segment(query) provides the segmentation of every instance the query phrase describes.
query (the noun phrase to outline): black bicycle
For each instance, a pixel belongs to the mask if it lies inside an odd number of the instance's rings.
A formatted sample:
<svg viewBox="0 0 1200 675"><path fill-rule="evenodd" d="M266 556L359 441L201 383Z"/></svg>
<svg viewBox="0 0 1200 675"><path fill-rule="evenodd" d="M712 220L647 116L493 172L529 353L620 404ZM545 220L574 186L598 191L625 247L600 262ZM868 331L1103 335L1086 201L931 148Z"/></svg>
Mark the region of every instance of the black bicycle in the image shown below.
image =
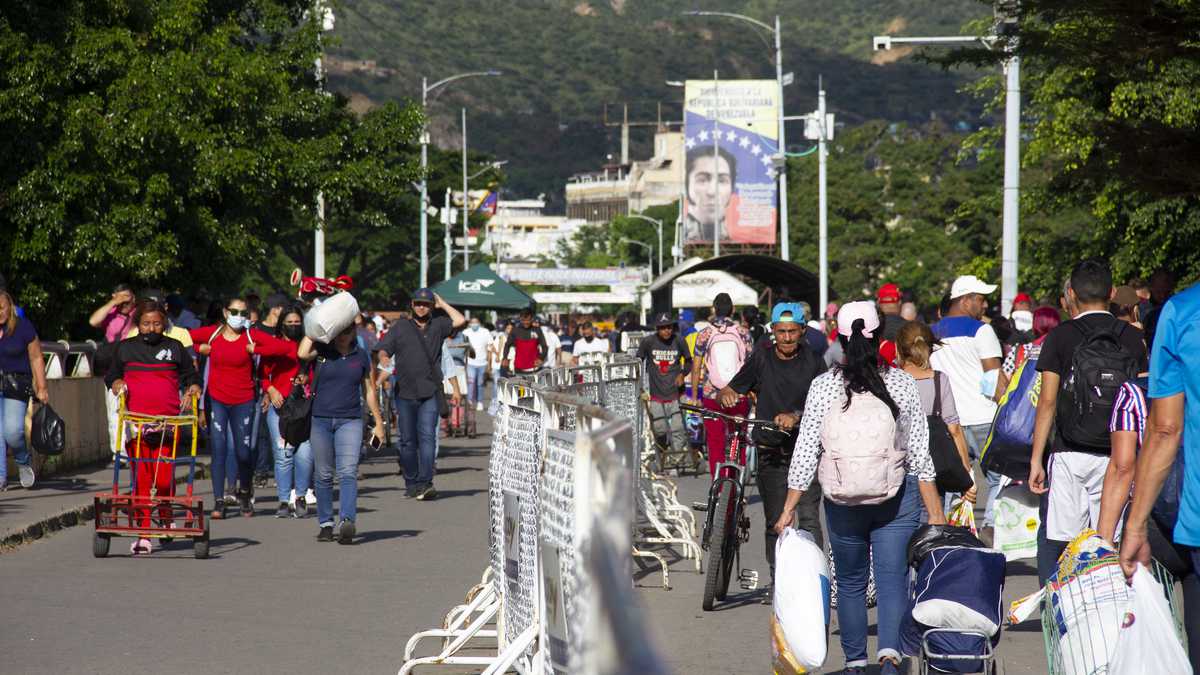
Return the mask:
<svg viewBox="0 0 1200 675"><path fill-rule="evenodd" d="M740 546L750 539L750 519L746 512L746 487L756 462L756 448L750 439L754 428L770 429L781 432L785 431L772 421L742 417L684 404L680 408L706 418L731 423L735 428L728 436L725 461L717 465L717 474L709 490L706 520L702 535L701 547L709 552L702 608L706 611L712 610L714 603L725 599L735 566L739 569L739 581L744 589L750 590L757 586L757 571L740 569Z"/></svg>

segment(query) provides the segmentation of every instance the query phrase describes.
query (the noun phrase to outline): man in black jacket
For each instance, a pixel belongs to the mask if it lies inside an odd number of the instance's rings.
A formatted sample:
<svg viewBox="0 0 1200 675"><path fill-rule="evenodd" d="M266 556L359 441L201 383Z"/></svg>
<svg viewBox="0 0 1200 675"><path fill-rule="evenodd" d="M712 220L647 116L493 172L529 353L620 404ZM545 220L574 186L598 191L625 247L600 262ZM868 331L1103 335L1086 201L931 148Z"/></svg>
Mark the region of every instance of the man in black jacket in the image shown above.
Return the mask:
<svg viewBox="0 0 1200 675"><path fill-rule="evenodd" d="M806 327L803 310L797 303L779 303L773 308L771 330L774 343L772 349L755 349L731 382L718 394L723 405L731 405L741 395L754 394L756 401L754 417L773 421L786 432L781 434L763 430L754 432L758 456L757 486L762 499L766 525L764 529L767 558L774 576L775 546L778 536L771 525L781 517L788 490L787 477L797 429L803 412L808 391L813 380L825 370L824 361L810 350L801 347ZM819 521L820 488L808 489L797 508L797 526L811 533L819 546L823 546L823 537Z"/></svg>

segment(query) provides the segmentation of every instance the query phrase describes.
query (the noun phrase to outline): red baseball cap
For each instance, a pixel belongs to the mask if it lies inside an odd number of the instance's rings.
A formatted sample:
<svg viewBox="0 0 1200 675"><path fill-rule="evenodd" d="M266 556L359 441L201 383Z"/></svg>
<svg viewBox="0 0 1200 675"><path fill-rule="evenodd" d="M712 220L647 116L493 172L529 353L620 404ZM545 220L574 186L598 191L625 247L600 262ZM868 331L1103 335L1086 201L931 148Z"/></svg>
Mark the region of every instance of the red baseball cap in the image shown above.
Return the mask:
<svg viewBox="0 0 1200 675"><path fill-rule="evenodd" d="M877 294L877 301L881 303L898 303L901 299L901 291L897 285L893 283L887 283L879 288Z"/></svg>
<svg viewBox="0 0 1200 675"><path fill-rule="evenodd" d="M1017 294L1013 300L1013 304L1023 302L1032 305L1033 302L1030 296L1026 293L1022 292Z"/></svg>

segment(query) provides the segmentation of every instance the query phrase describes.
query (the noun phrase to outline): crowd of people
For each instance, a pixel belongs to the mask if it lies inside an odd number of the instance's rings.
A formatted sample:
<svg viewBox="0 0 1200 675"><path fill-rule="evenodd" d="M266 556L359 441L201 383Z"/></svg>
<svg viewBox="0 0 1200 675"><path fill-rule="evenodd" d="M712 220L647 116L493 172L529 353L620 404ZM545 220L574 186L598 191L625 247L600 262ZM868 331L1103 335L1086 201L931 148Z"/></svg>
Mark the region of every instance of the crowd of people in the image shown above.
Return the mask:
<svg viewBox="0 0 1200 675"><path fill-rule="evenodd" d="M1200 449L1200 364L1188 356L1200 346L1200 285L1174 295L1174 278L1164 273L1116 287L1107 262L1087 259L1074 266L1059 297L1038 302L1020 293L1005 316L995 307L996 286L970 275L955 278L940 305L923 314L895 283L882 284L873 300L831 304L816 318L807 302L782 299L765 318L753 307L738 311L724 292L705 311L658 312L644 328L631 313L612 320L572 315L556 326L528 309L494 325L465 315L427 288L414 291L408 307L390 317L363 313L326 345L305 336L305 303L280 294L232 298L200 310L179 295L121 285L89 318L106 343L96 354L96 368L104 375L114 458L157 457L172 443L165 429L117 445L119 409L146 415L176 415L196 400L212 465L213 519L224 519L232 506L245 518L256 514L255 495L274 475L277 517L304 518L315 508L318 540L351 543L356 535L358 464L367 451L385 444L383 395L392 414L405 497L433 501L441 425L473 429L492 381L577 362L594 353L627 351L643 361L652 429L660 445L706 459L715 477L734 427L706 417L701 430L689 425L681 404L773 421L774 433L756 434L758 490L762 498L766 553L774 574L774 541L785 528L799 527L830 548L837 571L839 632L848 674L862 673L868 664L866 586L873 575L878 592L878 661L883 673L900 672L899 626L905 608L908 542L921 523L945 524L951 500L983 498L982 541L992 544L995 503L1002 485L1024 485L1041 500L1036 562L1041 582L1050 577L1067 542L1089 527L1120 546L1123 566L1163 559L1185 583L1185 621L1193 658L1200 657L1200 496L1200 459L1177 460L1181 437L1191 453ZM8 292L0 288L1 489L7 488L7 453L10 448L25 489L36 483L22 428L28 404L50 400L37 331ZM1040 390L1024 450L992 457L980 466L1006 396L1027 372L1037 372ZM281 431L280 409L295 392L312 393L312 426L308 440L293 448ZM981 481L960 495L939 489L934 447ZM136 540L134 554L153 552L150 540Z"/></svg>

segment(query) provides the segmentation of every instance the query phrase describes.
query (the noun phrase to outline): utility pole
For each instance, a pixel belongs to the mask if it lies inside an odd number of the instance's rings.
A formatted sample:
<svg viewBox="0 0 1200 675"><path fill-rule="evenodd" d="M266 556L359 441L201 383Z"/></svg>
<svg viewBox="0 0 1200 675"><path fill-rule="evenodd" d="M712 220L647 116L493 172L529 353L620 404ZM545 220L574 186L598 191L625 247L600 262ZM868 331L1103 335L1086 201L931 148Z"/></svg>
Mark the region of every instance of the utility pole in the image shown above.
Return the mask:
<svg viewBox="0 0 1200 675"><path fill-rule="evenodd" d="M316 201L316 228L314 232L314 277L325 278L325 202L322 190L318 190ZM318 34L319 51L315 63L315 73L318 92L322 92L324 79L322 57L321 34L334 28L335 19L332 9L325 7L321 0L316 0L314 7L322 29Z"/></svg>
<svg viewBox="0 0 1200 675"><path fill-rule="evenodd" d="M823 313L829 299L827 196L827 140L829 136L828 122L826 115L826 99L823 81L819 78L819 88L817 118L820 135L818 141L819 227L819 311Z"/></svg>
<svg viewBox="0 0 1200 675"><path fill-rule="evenodd" d="M720 100L719 99L719 84L718 71L714 70L714 91L713 148L713 166L712 181L714 196L714 201L716 205L716 219L714 225L714 258L720 256L720 248L721 228L723 223L724 211L720 202L720 191L719 150L718 141L720 134L718 129Z"/></svg>
<svg viewBox="0 0 1200 675"><path fill-rule="evenodd" d="M464 272L470 267L469 259L470 246L469 235L469 217L467 161L467 142L466 111L465 107L461 109L462 131L462 214L464 242L463 248L464 264Z"/></svg>
<svg viewBox="0 0 1200 675"><path fill-rule="evenodd" d="M452 201L452 193L451 189L448 185L445 192L445 197L444 208L439 213L445 226L444 243L445 250L444 259L444 279L449 279L452 274L453 245L452 236L453 219L454 211Z"/></svg>

